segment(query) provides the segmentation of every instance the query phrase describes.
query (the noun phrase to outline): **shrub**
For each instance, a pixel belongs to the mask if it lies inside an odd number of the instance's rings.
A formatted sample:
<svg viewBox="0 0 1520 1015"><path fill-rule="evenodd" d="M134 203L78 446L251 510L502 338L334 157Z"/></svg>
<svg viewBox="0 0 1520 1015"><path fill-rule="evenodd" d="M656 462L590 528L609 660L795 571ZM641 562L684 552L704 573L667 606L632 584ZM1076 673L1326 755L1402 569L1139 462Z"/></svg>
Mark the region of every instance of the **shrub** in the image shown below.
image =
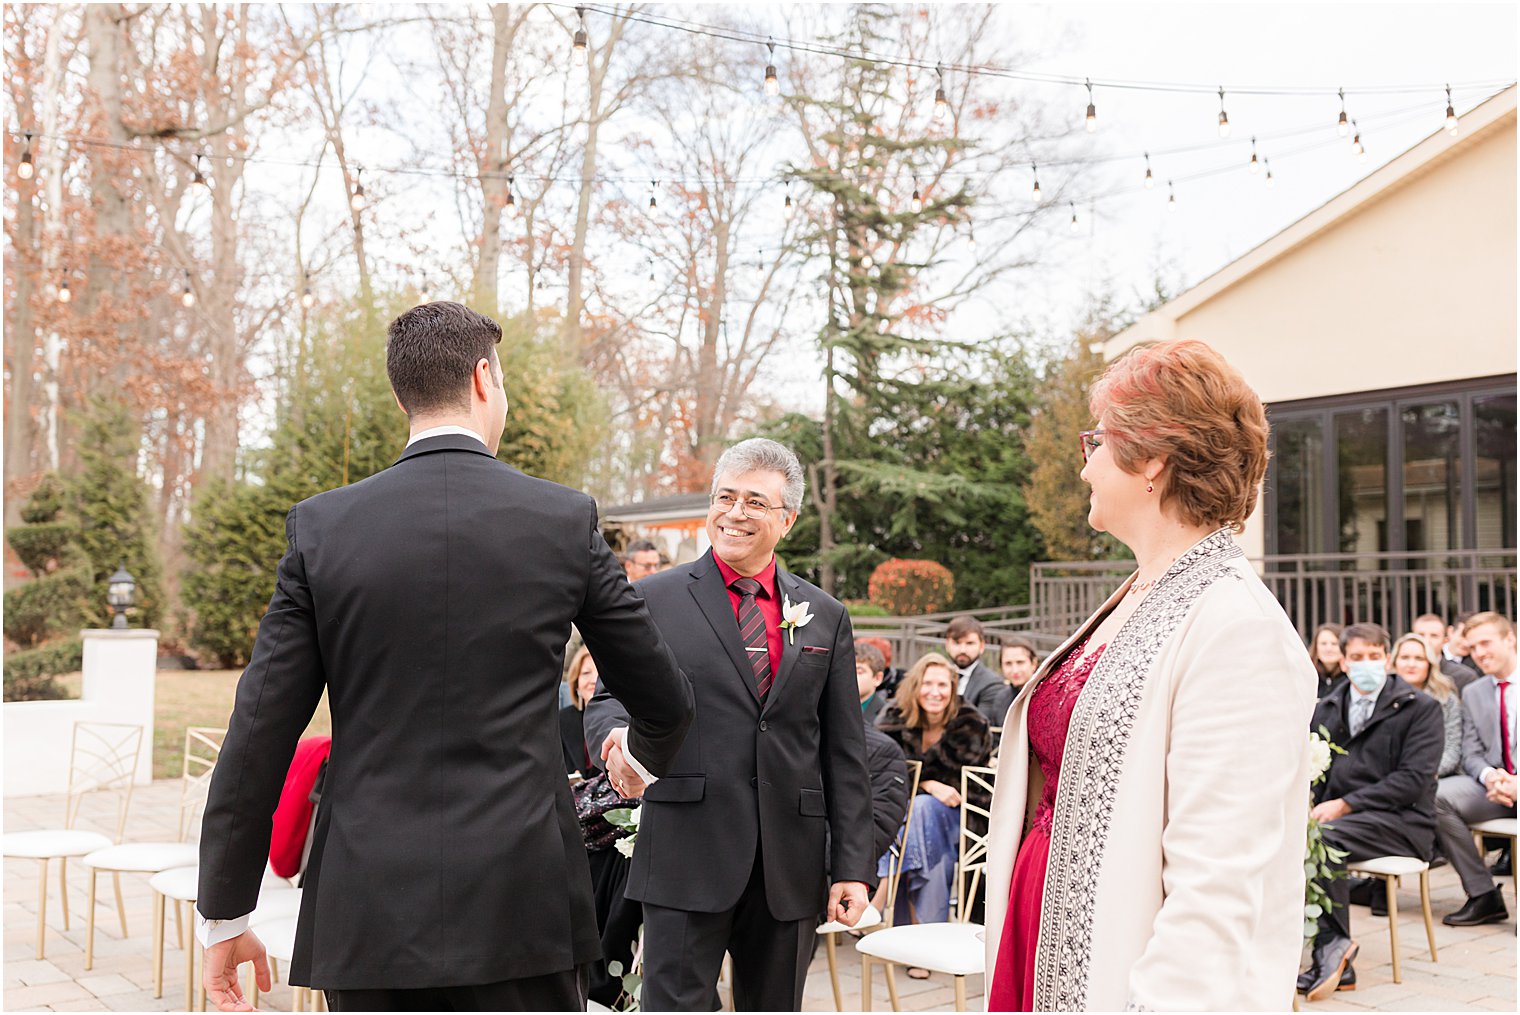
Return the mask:
<svg viewBox="0 0 1520 1015"><path fill-rule="evenodd" d="M4 701L16 701L58 699L65 696L64 688L55 680L55 675L80 670L82 663L82 642L76 638L31 650L14 653L4 660Z"/></svg>
<svg viewBox="0 0 1520 1015"><path fill-rule="evenodd" d="M947 608L954 598L954 577L948 568L934 561L893 558L882 563L872 572L868 586L870 601L895 616L911 616L937 612Z"/></svg>
<svg viewBox="0 0 1520 1015"><path fill-rule="evenodd" d="M888 610L866 600L847 600L844 604L852 617L874 617L889 616Z"/></svg>

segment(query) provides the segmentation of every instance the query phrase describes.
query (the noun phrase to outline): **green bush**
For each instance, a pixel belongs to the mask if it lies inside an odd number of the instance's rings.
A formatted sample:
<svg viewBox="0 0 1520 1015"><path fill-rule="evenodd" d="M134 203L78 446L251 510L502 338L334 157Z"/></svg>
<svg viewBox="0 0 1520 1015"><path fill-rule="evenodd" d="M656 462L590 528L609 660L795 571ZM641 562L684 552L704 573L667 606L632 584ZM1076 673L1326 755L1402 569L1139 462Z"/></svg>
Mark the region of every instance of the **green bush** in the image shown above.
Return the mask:
<svg viewBox="0 0 1520 1015"><path fill-rule="evenodd" d="M79 670L82 665L82 642L76 638L35 649L14 653L4 660L4 701L14 701L58 699L66 696L63 687L55 680L55 675Z"/></svg>
<svg viewBox="0 0 1520 1015"><path fill-rule="evenodd" d="M846 600L845 605L851 617L882 617L890 615L886 609L869 601L859 600Z"/></svg>
<svg viewBox="0 0 1520 1015"><path fill-rule="evenodd" d="M41 480L20 512L22 520L29 524L52 523L65 508L67 492L63 483L55 473L47 473Z"/></svg>
<svg viewBox="0 0 1520 1015"><path fill-rule="evenodd" d="M7 539L21 561L33 572L39 574L47 571L48 561L62 558L64 549L78 536L77 526L61 522L44 522L13 527L7 534Z"/></svg>
<svg viewBox="0 0 1520 1015"><path fill-rule="evenodd" d="M7 639L26 648L32 648L51 636L76 630L83 626L90 611L90 598L94 591L93 576L87 564L83 562L61 569L5 592L4 597L4 634Z"/></svg>

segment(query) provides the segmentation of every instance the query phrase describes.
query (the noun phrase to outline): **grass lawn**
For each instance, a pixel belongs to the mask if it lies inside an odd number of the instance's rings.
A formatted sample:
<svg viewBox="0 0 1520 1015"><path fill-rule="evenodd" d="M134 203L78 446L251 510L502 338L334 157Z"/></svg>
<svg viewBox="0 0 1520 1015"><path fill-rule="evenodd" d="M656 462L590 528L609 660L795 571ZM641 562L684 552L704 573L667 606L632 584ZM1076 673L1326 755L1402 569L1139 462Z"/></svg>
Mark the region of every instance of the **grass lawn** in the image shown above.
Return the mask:
<svg viewBox="0 0 1520 1015"><path fill-rule="evenodd" d="M153 756L154 778L179 778L181 774L185 729L192 726L225 728L233 707L237 682L242 672L237 670L210 671L158 670L156 676L155 705L155 742ZM305 735L325 735L332 731L325 692ZM74 673L59 678L71 697L77 697L81 690L82 674Z"/></svg>

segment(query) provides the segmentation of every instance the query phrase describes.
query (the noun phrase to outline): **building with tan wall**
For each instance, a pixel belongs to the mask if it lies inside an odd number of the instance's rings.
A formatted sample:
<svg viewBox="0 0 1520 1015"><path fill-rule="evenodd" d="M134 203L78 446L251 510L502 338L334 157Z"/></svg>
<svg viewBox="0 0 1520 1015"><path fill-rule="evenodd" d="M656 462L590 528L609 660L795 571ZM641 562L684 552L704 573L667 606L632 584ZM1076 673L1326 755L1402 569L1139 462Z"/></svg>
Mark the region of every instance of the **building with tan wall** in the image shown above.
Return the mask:
<svg viewBox="0 0 1520 1015"><path fill-rule="evenodd" d="M1241 542L1251 557L1337 555L1326 567L1374 572L1426 567L1447 551L1505 550L1512 570L1516 543L1516 89L1511 86L1464 116L1455 135L1441 130L1104 344L1110 359L1141 342L1179 338L1206 340L1235 364L1268 404L1273 430L1273 458L1258 507ZM1492 594L1479 591L1427 598L1423 608L1452 609L1482 605ZM1351 561L1349 554L1394 556ZM1422 606L1407 603L1400 617Z"/></svg>

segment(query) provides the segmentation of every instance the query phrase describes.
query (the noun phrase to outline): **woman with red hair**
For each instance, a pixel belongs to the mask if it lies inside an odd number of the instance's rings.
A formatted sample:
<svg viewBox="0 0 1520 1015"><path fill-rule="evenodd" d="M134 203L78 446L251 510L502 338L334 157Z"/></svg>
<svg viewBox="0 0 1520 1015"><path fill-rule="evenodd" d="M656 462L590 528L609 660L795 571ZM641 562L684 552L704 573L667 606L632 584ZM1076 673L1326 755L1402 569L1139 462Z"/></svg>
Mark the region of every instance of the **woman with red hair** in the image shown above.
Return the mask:
<svg viewBox="0 0 1520 1015"><path fill-rule="evenodd" d="M1007 713L993 810L986 910L990 1010L1289 1009L1302 945L1305 829L1309 799L1308 723L1315 700L1315 675L1298 635L1233 540L1254 508L1268 458L1268 426L1260 399L1219 354L1199 341L1177 341L1139 347L1111 364L1089 395L1096 428L1076 435L1084 461L1080 476L1092 489L1088 522L1131 548L1138 569L1032 676Z"/></svg>

